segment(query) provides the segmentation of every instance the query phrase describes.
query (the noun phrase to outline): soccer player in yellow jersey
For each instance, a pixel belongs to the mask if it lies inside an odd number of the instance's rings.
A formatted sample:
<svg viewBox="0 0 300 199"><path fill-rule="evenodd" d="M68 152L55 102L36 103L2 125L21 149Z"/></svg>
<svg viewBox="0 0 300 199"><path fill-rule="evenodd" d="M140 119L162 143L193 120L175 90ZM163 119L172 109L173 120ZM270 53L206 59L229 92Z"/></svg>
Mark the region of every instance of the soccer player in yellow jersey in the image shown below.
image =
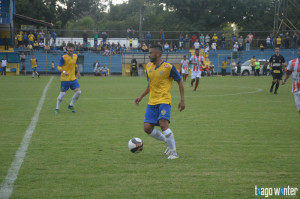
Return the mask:
<svg viewBox="0 0 300 199"><path fill-rule="evenodd" d="M148 82L148 84L145 90L141 95L141 96L135 99L135 103L137 106L141 100L149 93L150 94L148 103L145 115L144 124L144 131L151 136L158 140L163 141L168 145L164 154L168 155L168 159L174 159L178 158L178 153L177 155L175 141L173 132L171 131L169 127L171 111L171 95L170 90L174 79L178 83L181 99L178 107L181 111L185 109L184 94L184 87L181 78L176 69L172 64L162 61L161 57L162 55L162 47L159 45L153 45L149 50L149 57L151 62L148 63L146 67L146 71ZM163 132L162 134L158 129L154 128L155 126L159 126Z"/></svg>
<svg viewBox="0 0 300 199"><path fill-rule="evenodd" d="M32 78L34 78L35 74L39 77L40 77L39 73L37 71L37 65L38 61L33 54L32 57L30 60L30 61L32 65Z"/></svg>
<svg viewBox="0 0 300 199"><path fill-rule="evenodd" d="M76 112L74 108L74 105L77 101L81 94L81 91L80 86L76 78L75 73L76 68L77 70L77 77L80 78L80 73L78 69L77 68L77 55L72 53L73 52L75 48L74 44L70 43L68 43L67 48L68 53L62 56L59 62L58 70L61 72L61 91L57 99L57 104L56 108L55 113L58 113L60 108L61 103L65 95L69 88L75 92L69 105L68 106L69 109L74 113Z"/></svg>

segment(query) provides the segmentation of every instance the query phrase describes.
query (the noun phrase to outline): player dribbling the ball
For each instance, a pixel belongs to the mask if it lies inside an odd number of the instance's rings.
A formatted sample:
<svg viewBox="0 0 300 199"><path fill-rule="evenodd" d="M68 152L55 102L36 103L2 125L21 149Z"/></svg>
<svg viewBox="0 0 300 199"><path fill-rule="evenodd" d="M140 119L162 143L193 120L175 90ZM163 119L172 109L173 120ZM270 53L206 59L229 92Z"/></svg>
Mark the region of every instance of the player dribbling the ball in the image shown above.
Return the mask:
<svg viewBox="0 0 300 199"><path fill-rule="evenodd" d="M171 111L171 95L170 90L174 79L178 83L181 99L178 107L181 111L185 109L184 96L184 88L181 76L178 73L176 68L172 64L165 62L161 59L162 53L162 47L159 45L153 45L149 50L149 55L150 61L146 67L146 71L148 83L147 87L140 97L135 99L135 103L137 106L141 100L149 93L150 94L148 104L146 110L144 122L144 130L147 134L156 139L165 142L167 146L165 153L168 157L168 159L174 159L178 158L175 142L174 135L169 127ZM155 126L159 126L163 132L162 134L158 129L154 128Z"/></svg>

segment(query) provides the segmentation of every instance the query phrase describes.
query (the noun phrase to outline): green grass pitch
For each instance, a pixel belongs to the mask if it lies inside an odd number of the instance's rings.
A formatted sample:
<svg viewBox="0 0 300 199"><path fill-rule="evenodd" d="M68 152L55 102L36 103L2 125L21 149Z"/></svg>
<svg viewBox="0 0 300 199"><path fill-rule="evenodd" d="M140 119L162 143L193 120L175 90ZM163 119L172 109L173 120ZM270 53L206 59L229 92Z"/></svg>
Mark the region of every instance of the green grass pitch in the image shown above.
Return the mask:
<svg viewBox="0 0 300 199"><path fill-rule="evenodd" d="M79 80L82 91L82 95L75 106L78 113L73 114L66 108L74 92L67 92L58 115L54 114L56 99L59 93L60 79L56 76L50 86L24 161L14 186L12 199L53 198L131 198L182 198L186 199L199 198L258 198L254 192L255 185L262 187L300 187L300 117L296 109L291 89L291 80L284 86L280 86L277 96L268 92L272 77L224 77L202 78L197 92L193 92L188 80L185 84L185 97L186 109L181 113L177 108L179 97L178 85L174 83L172 89L172 98L173 102L170 128L174 131L179 159L169 161L164 154L165 145L143 133L143 120L148 98L144 98L139 107L134 105L134 100L145 89L147 82L145 78L115 77L100 78L86 76ZM0 77L0 180L3 181L34 113L43 91L50 78L43 75L40 79L28 77ZM138 154L132 154L127 147L128 140L133 137L140 137L144 142L144 150Z"/></svg>

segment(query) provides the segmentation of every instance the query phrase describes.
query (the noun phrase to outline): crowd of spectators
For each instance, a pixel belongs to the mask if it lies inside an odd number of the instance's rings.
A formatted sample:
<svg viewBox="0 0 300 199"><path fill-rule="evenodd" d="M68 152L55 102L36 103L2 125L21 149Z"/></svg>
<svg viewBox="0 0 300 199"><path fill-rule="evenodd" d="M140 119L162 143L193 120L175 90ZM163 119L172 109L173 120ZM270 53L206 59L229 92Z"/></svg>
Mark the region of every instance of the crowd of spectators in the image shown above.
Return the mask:
<svg viewBox="0 0 300 199"><path fill-rule="evenodd" d="M300 40L298 35L295 31L292 35L289 32L280 34L275 38L271 33L265 39L257 38L251 33L244 36L242 35L237 35L233 34L230 36L224 33L202 34L204 33L188 35L190 34L180 34L178 39L167 39L165 33L162 29L159 33L159 38L153 39L152 35L149 31L144 34L137 47L135 46L139 52L148 52L149 48L154 44L160 44L165 52L176 52L177 50L190 49L201 49L207 54L210 52L216 53L217 49L232 49L235 58L242 58L244 51L249 51L253 48L259 48L263 53L265 49L271 49L278 46L287 49L291 48L296 49L299 45ZM34 30L30 31L22 31L22 30L15 34L15 47L20 48L25 52L38 51L43 51L49 53L57 53L57 51L61 51L66 52L66 45L71 41L65 41L59 40L57 43L57 35L55 31ZM107 32L94 32L94 40L92 41L88 39L89 35L86 30L83 31L82 36L82 43L78 42L74 42L75 46L75 51L88 51L101 54L107 56L121 54L129 51L133 49L133 41L135 37L135 30L129 27L126 32L126 36L128 40L128 46L117 43L111 43L107 41L108 37Z"/></svg>

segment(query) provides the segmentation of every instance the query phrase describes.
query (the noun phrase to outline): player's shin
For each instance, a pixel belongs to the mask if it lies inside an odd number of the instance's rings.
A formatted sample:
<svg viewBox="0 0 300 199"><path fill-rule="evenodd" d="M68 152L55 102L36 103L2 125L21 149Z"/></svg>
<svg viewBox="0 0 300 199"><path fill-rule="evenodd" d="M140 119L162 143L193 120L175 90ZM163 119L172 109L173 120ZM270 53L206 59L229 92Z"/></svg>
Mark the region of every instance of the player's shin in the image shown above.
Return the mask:
<svg viewBox="0 0 300 199"><path fill-rule="evenodd" d="M81 91L76 91L73 96L72 99L71 104L70 102L70 106L74 106L75 102L76 103L79 98L81 94Z"/></svg>
<svg viewBox="0 0 300 199"><path fill-rule="evenodd" d="M164 136L165 134L166 140L166 141L168 145L172 151L176 151L176 148L174 135L172 131L170 131L172 130L168 128L167 130L163 131Z"/></svg>
<svg viewBox="0 0 300 199"><path fill-rule="evenodd" d="M60 109L60 106L63 99L65 95L65 92L60 92L59 97L58 95L57 102L56 109Z"/></svg>
<svg viewBox="0 0 300 199"><path fill-rule="evenodd" d="M158 129L154 128L152 132L151 133L150 135L149 133L150 136L158 140L166 142L166 138L165 135L162 134Z"/></svg>
<svg viewBox="0 0 300 199"><path fill-rule="evenodd" d="M275 91L276 93L279 87L279 81L276 83Z"/></svg>

